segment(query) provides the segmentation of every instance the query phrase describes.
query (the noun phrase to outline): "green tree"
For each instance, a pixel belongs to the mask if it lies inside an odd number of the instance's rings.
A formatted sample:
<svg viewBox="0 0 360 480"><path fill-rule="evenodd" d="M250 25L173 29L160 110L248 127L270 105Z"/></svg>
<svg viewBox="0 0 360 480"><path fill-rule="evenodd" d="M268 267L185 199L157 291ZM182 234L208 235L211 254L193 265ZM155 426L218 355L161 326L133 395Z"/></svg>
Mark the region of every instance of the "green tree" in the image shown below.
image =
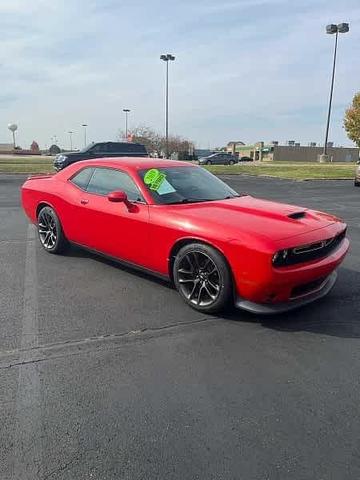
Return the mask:
<svg viewBox="0 0 360 480"><path fill-rule="evenodd" d="M344 120L344 127L346 131L348 138L351 140L360 148L360 91L356 95L355 93L351 106L346 110Z"/></svg>

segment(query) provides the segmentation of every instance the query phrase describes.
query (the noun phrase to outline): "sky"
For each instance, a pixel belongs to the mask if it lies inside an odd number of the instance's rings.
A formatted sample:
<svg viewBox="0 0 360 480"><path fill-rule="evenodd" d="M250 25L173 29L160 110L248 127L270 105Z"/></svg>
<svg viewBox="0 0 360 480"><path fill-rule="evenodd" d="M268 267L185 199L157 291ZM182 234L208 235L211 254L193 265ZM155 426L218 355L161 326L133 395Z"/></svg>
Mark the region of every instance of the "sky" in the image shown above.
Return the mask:
<svg viewBox="0 0 360 480"><path fill-rule="evenodd" d="M351 145L342 127L343 114L356 92L360 90L360 1L355 0L206 0L67 0L0 0L1 43L0 48L0 143L11 142L11 133L6 126L12 122L18 124L17 143L27 148L34 139L43 147L49 146L55 134L60 145L69 148L69 130L73 131L74 146L82 148L84 141L82 123L88 124L87 133L88 141L115 140L124 126L123 108L130 108L129 126L147 125L163 133L165 112L165 63L158 58L164 53L173 53L177 59L169 65L170 117L170 132L190 139L200 148L213 148L234 140L242 142L295 140L305 144L311 141L323 142L330 83L334 37L325 33L326 23L350 22L350 33L340 35L332 117L329 140L342 145Z"/></svg>

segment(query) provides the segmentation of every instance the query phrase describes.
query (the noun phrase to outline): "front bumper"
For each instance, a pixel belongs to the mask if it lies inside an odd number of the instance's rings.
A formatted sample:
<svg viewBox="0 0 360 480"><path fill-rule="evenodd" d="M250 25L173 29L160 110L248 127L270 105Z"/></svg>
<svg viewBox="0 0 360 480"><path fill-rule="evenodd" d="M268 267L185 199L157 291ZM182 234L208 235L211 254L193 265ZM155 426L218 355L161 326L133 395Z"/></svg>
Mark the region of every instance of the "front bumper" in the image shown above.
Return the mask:
<svg viewBox="0 0 360 480"><path fill-rule="evenodd" d="M62 170L64 167L64 163L55 163L55 161L53 165L55 170L58 171Z"/></svg>
<svg viewBox="0 0 360 480"><path fill-rule="evenodd" d="M313 302L327 295L335 285L337 277L336 271L334 271L327 277L326 277L319 287L308 293L288 301L279 303L269 304L257 303L237 297L235 304L236 307L253 313L267 315L276 314L286 312L303 306Z"/></svg>

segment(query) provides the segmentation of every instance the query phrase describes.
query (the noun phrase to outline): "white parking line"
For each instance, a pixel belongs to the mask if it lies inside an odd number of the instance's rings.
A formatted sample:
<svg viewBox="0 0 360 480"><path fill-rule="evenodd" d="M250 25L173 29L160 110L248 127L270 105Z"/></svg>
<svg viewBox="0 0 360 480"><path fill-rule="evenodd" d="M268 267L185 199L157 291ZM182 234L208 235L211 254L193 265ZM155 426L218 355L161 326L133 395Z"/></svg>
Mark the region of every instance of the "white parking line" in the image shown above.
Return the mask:
<svg viewBox="0 0 360 480"><path fill-rule="evenodd" d="M14 480L37 480L42 477L41 406L41 389L39 371L39 366L35 363L19 366L18 386L17 390L16 409L17 420L14 443ZM35 228L32 224L28 226L25 264L24 291L21 341L20 344L22 350L38 346L37 286ZM21 352L19 361L26 361L27 353Z"/></svg>

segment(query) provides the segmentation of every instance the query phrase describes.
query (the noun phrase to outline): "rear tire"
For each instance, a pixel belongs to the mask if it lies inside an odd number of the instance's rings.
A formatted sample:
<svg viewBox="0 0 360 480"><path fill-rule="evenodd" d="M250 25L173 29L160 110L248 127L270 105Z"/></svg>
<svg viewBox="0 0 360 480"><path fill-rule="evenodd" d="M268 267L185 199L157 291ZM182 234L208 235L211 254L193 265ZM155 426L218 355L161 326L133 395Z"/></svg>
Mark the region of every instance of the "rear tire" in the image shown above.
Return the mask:
<svg viewBox="0 0 360 480"><path fill-rule="evenodd" d="M209 159L206 163L207 165L211 165L212 163Z"/></svg>
<svg viewBox="0 0 360 480"><path fill-rule="evenodd" d="M65 236L59 219L54 210L51 207L47 206L41 209L38 215L38 233L40 242L42 246L48 253L57 254L64 252L68 246L68 242Z"/></svg>
<svg viewBox="0 0 360 480"><path fill-rule="evenodd" d="M354 186L356 187L360 187L360 182L359 182L355 180L354 182Z"/></svg>
<svg viewBox="0 0 360 480"><path fill-rule="evenodd" d="M235 164L234 160L230 160L229 163L229 165L234 165Z"/></svg>
<svg viewBox="0 0 360 480"><path fill-rule="evenodd" d="M174 283L180 295L186 303L196 310L207 313L213 313L221 311L231 302L232 290L232 278L230 270L224 257L215 249L207 245L199 243L193 243L183 246L176 255L173 267L173 275Z"/></svg>

